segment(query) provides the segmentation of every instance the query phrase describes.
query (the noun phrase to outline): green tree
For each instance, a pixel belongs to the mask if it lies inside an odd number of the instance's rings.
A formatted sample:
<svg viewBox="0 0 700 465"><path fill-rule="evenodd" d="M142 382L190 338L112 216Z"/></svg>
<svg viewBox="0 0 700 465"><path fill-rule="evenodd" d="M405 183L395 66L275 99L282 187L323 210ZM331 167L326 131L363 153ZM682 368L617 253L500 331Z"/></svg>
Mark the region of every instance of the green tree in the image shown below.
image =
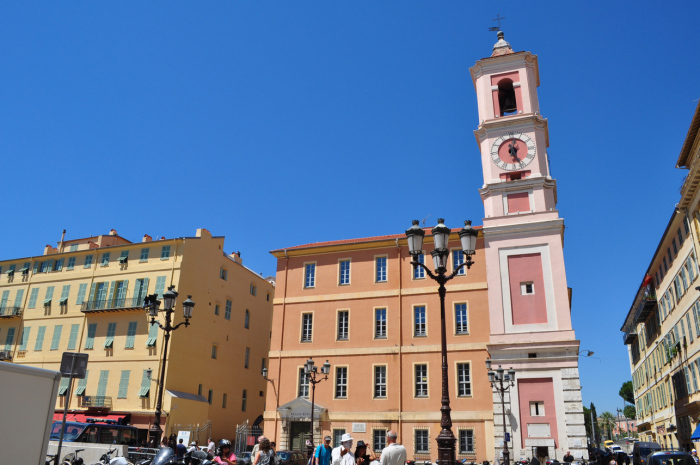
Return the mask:
<svg viewBox="0 0 700 465"><path fill-rule="evenodd" d="M615 418L613 414L608 411L604 411L601 415L600 421L605 432L606 430L608 439L612 439L612 432L615 425Z"/></svg>
<svg viewBox="0 0 700 465"><path fill-rule="evenodd" d="M632 405L628 405L624 407L624 413L625 417L632 419L636 418L636 408Z"/></svg>
<svg viewBox="0 0 700 465"><path fill-rule="evenodd" d="M595 433L594 439L594 445L598 446L601 441L601 432L600 428L598 424L598 419L596 409L594 403L590 403L590 411L593 417L593 429Z"/></svg>
<svg viewBox="0 0 700 465"><path fill-rule="evenodd" d="M634 392L633 385L632 381L627 381L622 384L619 394L623 399L627 403L634 405Z"/></svg>

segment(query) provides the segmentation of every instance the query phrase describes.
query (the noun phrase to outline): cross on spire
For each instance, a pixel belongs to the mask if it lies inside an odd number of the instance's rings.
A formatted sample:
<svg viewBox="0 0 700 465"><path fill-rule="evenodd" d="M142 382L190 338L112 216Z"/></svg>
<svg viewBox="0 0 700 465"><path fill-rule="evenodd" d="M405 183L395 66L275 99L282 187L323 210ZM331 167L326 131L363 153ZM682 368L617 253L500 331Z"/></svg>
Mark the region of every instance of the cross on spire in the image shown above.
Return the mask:
<svg viewBox="0 0 700 465"><path fill-rule="evenodd" d="M501 30L500 23L501 20L506 19L505 17L500 17L500 14L497 14L497 18L493 19L493 21L498 21L498 26L491 27L490 26L489 31L499 31Z"/></svg>

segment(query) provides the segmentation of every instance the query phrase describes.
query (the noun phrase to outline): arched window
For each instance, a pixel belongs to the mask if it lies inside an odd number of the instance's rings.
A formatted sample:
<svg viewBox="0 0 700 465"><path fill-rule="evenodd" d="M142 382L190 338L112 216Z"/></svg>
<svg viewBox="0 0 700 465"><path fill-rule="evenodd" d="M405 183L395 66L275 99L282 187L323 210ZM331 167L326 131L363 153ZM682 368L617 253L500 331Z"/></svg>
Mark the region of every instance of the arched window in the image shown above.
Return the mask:
<svg viewBox="0 0 700 465"><path fill-rule="evenodd" d="M498 98L501 116L512 113L517 113L518 110L515 92L513 85L513 81L507 78L502 80L498 84Z"/></svg>
<svg viewBox="0 0 700 465"><path fill-rule="evenodd" d="M244 325L245 329L249 329L249 319L250 317L249 312L246 308L245 315L245 320Z"/></svg>

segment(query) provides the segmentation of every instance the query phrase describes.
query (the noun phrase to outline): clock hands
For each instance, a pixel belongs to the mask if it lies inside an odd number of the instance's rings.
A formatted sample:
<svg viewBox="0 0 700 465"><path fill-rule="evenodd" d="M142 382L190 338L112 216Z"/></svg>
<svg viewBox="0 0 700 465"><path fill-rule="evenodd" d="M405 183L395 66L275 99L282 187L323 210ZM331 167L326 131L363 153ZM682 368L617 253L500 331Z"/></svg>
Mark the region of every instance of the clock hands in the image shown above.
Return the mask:
<svg viewBox="0 0 700 465"><path fill-rule="evenodd" d="M509 150L508 150L511 157L513 157L514 161L515 161L519 162L520 160L518 157L517 153L518 149L516 143L516 139L513 139L509 145Z"/></svg>

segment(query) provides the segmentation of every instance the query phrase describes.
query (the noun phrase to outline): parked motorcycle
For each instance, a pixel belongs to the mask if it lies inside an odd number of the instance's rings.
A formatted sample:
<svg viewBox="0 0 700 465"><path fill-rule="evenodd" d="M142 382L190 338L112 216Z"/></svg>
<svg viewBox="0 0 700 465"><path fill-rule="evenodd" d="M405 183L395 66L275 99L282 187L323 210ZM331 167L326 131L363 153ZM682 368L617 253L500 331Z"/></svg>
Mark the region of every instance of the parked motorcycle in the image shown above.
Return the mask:
<svg viewBox="0 0 700 465"><path fill-rule="evenodd" d="M134 465L128 461L126 457L119 457L119 456L112 458L112 454L116 453L118 449L114 448L115 449L110 449L100 457L100 460L94 465Z"/></svg>

